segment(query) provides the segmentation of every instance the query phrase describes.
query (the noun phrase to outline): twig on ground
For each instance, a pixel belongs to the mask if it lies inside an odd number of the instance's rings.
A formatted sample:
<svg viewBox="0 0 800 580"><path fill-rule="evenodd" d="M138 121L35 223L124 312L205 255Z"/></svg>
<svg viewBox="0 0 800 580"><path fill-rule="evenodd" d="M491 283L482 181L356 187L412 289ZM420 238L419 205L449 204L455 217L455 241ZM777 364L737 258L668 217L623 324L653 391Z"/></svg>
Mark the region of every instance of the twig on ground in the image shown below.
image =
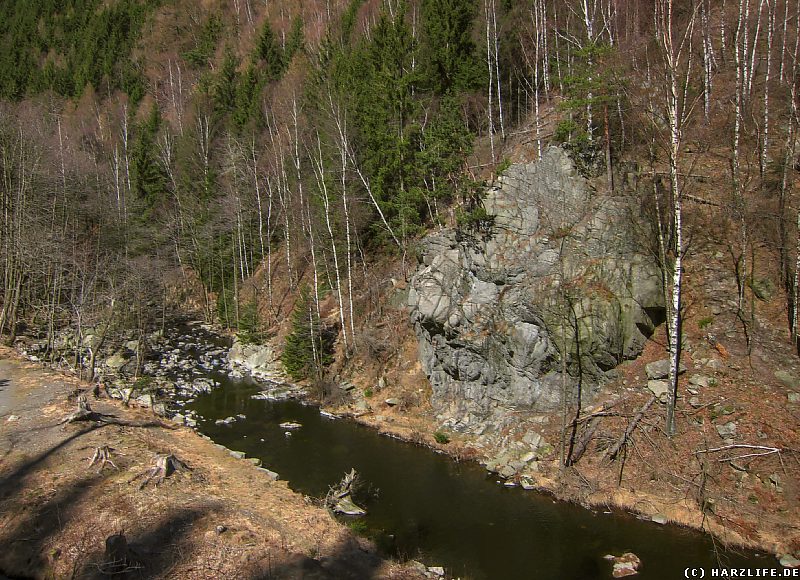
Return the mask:
<svg viewBox="0 0 800 580"><path fill-rule="evenodd" d="M783 450L781 448L746 444L732 444L715 448L696 451L696 454L721 452L733 449L748 449L757 450L757 452L721 458L716 461L720 462L725 462L748 458L755 457L759 457L774 454L776 453L780 455Z"/></svg>

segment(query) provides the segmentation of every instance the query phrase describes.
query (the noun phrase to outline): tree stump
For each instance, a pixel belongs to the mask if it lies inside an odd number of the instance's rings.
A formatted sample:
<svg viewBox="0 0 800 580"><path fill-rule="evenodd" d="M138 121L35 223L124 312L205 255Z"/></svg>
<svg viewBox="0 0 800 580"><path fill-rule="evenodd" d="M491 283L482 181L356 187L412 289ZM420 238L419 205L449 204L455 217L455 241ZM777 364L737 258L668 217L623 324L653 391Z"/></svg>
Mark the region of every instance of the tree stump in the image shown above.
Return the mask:
<svg viewBox="0 0 800 580"><path fill-rule="evenodd" d="M100 474L106 465L109 465L115 469L120 470L111 459L111 455L114 449L107 445L104 446L95 448L93 456L91 458L87 458L90 462L88 467L90 468L96 464L100 464L97 471Z"/></svg>
<svg viewBox="0 0 800 580"><path fill-rule="evenodd" d="M108 537L105 541L105 545L104 562L98 567L100 572L104 575L112 576L124 574L141 567L129 548L124 532L125 531L121 531Z"/></svg>
<svg viewBox="0 0 800 580"><path fill-rule="evenodd" d="M140 478L145 478L138 488L141 490L153 480L155 486L161 484L166 478L171 476L175 471L191 470L186 464L171 454L165 454L161 455L157 455L154 466L130 480L129 484Z"/></svg>
<svg viewBox="0 0 800 580"><path fill-rule="evenodd" d="M358 485L359 478L357 473L353 467L343 478L337 486L330 488L325 499L325 505L336 513L347 515L365 515L366 511L362 508L354 503L351 496L354 490Z"/></svg>
<svg viewBox="0 0 800 580"><path fill-rule="evenodd" d="M76 411L64 418L59 424L63 425L63 424L87 421L109 422L110 415L103 414L92 410L85 395L81 393L77 400L78 407Z"/></svg>

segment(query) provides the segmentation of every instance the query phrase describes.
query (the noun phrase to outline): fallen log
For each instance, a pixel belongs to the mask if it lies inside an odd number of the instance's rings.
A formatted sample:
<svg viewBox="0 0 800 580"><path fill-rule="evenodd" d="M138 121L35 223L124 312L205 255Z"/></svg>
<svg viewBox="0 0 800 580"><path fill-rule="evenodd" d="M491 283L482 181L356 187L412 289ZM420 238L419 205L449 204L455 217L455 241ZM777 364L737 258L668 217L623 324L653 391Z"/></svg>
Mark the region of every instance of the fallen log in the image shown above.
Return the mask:
<svg viewBox="0 0 800 580"><path fill-rule="evenodd" d="M568 461L568 465L574 465L582 458L599 425L599 416L595 415L588 421L580 439Z"/></svg>

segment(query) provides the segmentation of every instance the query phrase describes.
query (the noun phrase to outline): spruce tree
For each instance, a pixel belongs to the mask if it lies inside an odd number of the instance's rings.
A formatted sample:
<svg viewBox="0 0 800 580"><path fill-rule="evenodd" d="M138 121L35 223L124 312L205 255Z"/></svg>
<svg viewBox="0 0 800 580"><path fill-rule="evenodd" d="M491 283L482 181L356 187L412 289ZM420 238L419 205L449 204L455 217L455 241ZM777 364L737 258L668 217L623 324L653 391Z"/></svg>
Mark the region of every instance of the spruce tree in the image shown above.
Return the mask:
<svg viewBox="0 0 800 580"><path fill-rule="evenodd" d="M161 122L159 108L154 104L146 120L139 125L133 147L131 162L131 169L133 181L133 189L139 199L144 205L146 215L142 217L149 217L150 212L157 206L167 188L167 178L157 158L157 149L156 140Z"/></svg>
<svg viewBox="0 0 800 580"><path fill-rule="evenodd" d="M285 340L284 349L281 360L286 371L292 378L296 380L314 377L320 375L324 367L332 362L333 337L328 329L324 329L314 305L310 287L305 283L300 289L299 297L292 314L292 330Z"/></svg>
<svg viewBox="0 0 800 580"><path fill-rule="evenodd" d="M259 37L255 51L255 59L261 62L264 71L268 80L276 80L280 78L285 69L284 55L278 43L269 21L266 21Z"/></svg>

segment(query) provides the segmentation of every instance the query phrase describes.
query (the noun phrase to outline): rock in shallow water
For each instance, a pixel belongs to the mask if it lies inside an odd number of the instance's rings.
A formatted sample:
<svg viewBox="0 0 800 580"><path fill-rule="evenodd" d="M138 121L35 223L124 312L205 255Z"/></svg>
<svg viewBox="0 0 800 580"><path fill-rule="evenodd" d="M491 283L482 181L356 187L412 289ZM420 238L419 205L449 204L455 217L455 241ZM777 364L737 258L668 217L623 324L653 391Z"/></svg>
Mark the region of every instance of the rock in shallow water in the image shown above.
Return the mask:
<svg viewBox="0 0 800 580"><path fill-rule="evenodd" d="M604 558L613 562L613 567L612 576L615 578L625 577L638 574L638 570L641 565L641 560L634 554L629 552L620 556L606 555Z"/></svg>

